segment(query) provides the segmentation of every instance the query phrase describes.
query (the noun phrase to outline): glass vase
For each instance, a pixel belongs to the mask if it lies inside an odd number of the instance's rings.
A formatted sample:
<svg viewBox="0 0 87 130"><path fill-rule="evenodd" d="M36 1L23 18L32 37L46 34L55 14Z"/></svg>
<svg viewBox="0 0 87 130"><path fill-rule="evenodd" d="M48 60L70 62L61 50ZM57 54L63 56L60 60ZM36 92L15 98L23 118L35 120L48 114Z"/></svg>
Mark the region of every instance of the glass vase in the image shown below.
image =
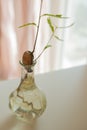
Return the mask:
<svg viewBox="0 0 87 130"><path fill-rule="evenodd" d="M31 66L27 66L29 67L22 67L22 70L21 79L20 83L18 87L15 91L10 94L9 101L9 105L11 110L15 113L19 120L20 119L28 123L31 123L32 122L40 116L44 111L46 107L46 98L42 91L37 87L35 81L33 67Z"/></svg>

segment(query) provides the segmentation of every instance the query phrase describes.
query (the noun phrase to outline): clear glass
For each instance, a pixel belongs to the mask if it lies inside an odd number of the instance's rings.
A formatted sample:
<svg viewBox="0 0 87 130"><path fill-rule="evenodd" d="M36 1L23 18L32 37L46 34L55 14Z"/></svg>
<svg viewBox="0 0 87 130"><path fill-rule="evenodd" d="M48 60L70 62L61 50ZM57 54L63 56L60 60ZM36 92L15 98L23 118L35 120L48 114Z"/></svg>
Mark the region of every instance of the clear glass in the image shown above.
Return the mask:
<svg viewBox="0 0 87 130"><path fill-rule="evenodd" d="M34 76L33 69L31 67L27 69L26 70L23 66L22 70L21 81L17 89L13 92L11 94L9 98L10 99L9 104L10 107L12 111L16 114L18 118L28 123L31 123L33 121L43 113L46 107L46 98L42 91L40 90L39 89L36 85L34 78Z"/></svg>

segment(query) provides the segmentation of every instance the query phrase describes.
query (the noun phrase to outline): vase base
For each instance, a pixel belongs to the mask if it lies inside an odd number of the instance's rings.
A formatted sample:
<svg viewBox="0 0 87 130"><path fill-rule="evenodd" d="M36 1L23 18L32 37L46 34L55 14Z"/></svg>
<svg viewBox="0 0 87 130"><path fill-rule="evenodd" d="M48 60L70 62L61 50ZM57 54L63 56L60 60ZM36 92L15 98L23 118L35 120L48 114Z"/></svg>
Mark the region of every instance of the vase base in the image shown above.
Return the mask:
<svg viewBox="0 0 87 130"><path fill-rule="evenodd" d="M30 113L26 112L21 111L23 112L19 111L14 112L16 113L17 119L29 124L34 124L32 123L36 122L37 116L36 118L36 114L32 112L31 113L29 112Z"/></svg>

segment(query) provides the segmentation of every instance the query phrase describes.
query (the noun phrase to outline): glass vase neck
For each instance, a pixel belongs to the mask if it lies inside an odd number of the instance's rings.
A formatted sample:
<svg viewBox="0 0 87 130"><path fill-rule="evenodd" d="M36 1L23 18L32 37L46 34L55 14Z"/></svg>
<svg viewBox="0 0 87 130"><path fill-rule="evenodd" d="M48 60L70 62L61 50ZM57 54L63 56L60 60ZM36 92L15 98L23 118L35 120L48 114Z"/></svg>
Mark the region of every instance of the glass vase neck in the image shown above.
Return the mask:
<svg viewBox="0 0 87 130"><path fill-rule="evenodd" d="M27 69L24 67L22 67L21 70L21 85L19 87L22 89L32 89L36 87L35 82L34 75L34 71L33 67L28 69Z"/></svg>
<svg viewBox="0 0 87 130"><path fill-rule="evenodd" d="M22 67L21 70L21 80L25 80L23 79L26 78L33 76L31 77L34 77L34 68L32 67L27 68L29 67Z"/></svg>

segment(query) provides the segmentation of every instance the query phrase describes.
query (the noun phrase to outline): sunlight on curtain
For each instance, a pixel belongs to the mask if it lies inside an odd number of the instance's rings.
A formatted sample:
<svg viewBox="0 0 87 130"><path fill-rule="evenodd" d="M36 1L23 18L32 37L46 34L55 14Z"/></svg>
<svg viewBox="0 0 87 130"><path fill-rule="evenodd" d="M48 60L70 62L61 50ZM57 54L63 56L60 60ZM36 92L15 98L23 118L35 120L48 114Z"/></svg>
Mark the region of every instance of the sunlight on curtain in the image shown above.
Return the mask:
<svg viewBox="0 0 87 130"><path fill-rule="evenodd" d="M72 27L68 30L65 32L65 40L63 48L63 58L62 67L65 68L76 66L80 65L87 64L87 28L86 30L87 26L87 21L86 23L87 17L87 13L86 15L87 9L87 1L85 0L69 0L69 2L67 8L67 15L72 17L74 22L75 23L73 27ZM71 18L71 21L73 20Z"/></svg>
<svg viewBox="0 0 87 130"><path fill-rule="evenodd" d="M19 30L18 26L28 22L33 22L33 21L37 22L38 20L39 8L40 0L16 0L0 0L0 79L9 79L18 77L20 75L20 71L19 60L21 60L22 55L25 50L32 50L34 43L36 29L32 27L27 27L20 29ZM57 70L59 67L60 69L61 61L61 57L60 53L62 52L62 43L59 42L55 40L53 40L52 43L53 47L46 51L40 58L35 68L35 73L42 73L54 70ZM37 46L36 45L35 57L37 57L37 56L43 48L49 38L50 34L50 31L45 18L43 18L42 21L39 34ZM44 0L42 13L59 13L63 14L64 9L64 5L65 3L60 0L51 1L49 0ZM63 36L63 32L61 31L58 32L61 37ZM58 24L61 25L62 21L61 20ZM53 21L56 23L57 24L57 21Z"/></svg>

